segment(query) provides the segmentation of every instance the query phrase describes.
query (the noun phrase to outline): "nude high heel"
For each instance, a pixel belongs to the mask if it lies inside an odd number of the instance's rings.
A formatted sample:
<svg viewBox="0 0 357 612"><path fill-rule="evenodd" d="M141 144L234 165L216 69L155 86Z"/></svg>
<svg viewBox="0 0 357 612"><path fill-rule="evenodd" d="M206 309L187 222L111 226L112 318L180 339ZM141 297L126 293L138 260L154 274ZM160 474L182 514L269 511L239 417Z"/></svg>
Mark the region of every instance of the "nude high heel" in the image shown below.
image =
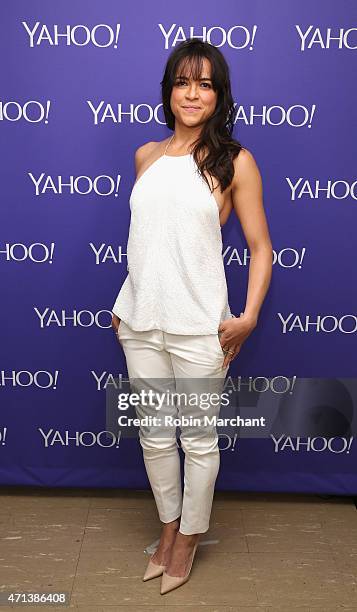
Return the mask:
<svg viewBox="0 0 357 612"><path fill-rule="evenodd" d="M166 565L160 565L155 563L152 559L156 551L151 555L145 573L143 577L143 581L146 581L159 576L162 575L163 571L166 569ZM180 515L176 520L174 521L178 521L180 519Z"/></svg>
<svg viewBox="0 0 357 612"><path fill-rule="evenodd" d="M193 550L190 565L188 571L186 575L181 577L177 576L172 576L168 574L164 571L162 576L160 594L164 594L182 585L189 580L191 570L194 558L198 544L198 542L195 543Z"/></svg>
<svg viewBox="0 0 357 612"><path fill-rule="evenodd" d="M143 581L145 581L161 576L167 565L161 565L155 564L152 560L152 556L154 555L151 555L145 573L143 577Z"/></svg>

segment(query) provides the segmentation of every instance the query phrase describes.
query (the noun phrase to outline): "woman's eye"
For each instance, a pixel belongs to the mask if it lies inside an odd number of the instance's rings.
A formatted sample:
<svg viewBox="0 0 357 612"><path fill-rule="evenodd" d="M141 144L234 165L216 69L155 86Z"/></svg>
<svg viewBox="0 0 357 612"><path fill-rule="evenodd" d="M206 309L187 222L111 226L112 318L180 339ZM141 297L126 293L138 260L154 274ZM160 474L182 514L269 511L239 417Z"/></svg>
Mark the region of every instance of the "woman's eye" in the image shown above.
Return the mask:
<svg viewBox="0 0 357 612"><path fill-rule="evenodd" d="M183 85L187 84L186 81L182 80L178 80L177 82L176 80L176 85ZM201 83L201 85L207 86L203 88L210 88L210 84L207 82L205 83Z"/></svg>

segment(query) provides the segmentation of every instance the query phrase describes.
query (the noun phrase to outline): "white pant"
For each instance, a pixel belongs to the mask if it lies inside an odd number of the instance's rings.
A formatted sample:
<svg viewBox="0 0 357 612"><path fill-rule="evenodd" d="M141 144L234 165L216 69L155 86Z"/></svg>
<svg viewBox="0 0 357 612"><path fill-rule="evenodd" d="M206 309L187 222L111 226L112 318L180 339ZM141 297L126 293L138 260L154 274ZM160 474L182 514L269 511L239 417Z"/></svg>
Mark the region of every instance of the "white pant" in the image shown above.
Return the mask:
<svg viewBox="0 0 357 612"><path fill-rule="evenodd" d="M166 524L180 517L180 532L184 534L204 533L208 530L216 479L220 464L217 432L214 426L199 427L181 426L180 442L185 455L184 470L184 490L182 495L179 453L176 438L176 425L163 425L158 427L140 427L139 434L146 470L156 503L160 520ZM160 330L134 331L121 319L118 331L118 338L125 354L130 384L135 384L135 391L142 389L163 393L169 388L171 392L191 394L203 390L217 394L221 394L229 365L222 369L224 357L218 335L181 335L164 332ZM136 407L137 417L164 415L169 415L175 418L203 415L201 407L184 404L175 407L169 402L158 411L154 406L141 405ZM216 405L204 410L205 414L218 416L220 405L218 400Z"/></svg>

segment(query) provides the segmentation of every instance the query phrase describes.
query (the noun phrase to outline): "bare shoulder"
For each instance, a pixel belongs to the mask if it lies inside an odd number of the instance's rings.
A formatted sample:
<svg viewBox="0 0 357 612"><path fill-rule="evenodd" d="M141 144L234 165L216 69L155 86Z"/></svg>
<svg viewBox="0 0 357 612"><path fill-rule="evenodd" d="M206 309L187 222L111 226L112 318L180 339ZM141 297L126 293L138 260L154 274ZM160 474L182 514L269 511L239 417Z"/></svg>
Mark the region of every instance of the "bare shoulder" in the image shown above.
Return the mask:
<svg viewBox="0 0 357 612"><path fill-rule="evenodd" d="M135 152L135 162L139 162L140 163L145 160L145 158L151 154L155 148L156 143L152 141L148 141L150 142L145 143L137 148Z"/></svg>
<svg viewBox="0 0 357 612"><path fill-rule="evenodd" d="M149 162L160 156L164 147L164 143L166 143L167 139L161 142L151 141L145 143L137 148L135 152L135 165L137 170L148 161Z"/></svg>
<svg viewBox="0 0 357 612"><path fill-rule="evenodd" d="M234 169L234 177L232 183L234 188L236 188L240 185L248 182L254 181L261 182L261 177L258 165L252 152L246 148L242 148L238 154L233 161Z"/></svg>

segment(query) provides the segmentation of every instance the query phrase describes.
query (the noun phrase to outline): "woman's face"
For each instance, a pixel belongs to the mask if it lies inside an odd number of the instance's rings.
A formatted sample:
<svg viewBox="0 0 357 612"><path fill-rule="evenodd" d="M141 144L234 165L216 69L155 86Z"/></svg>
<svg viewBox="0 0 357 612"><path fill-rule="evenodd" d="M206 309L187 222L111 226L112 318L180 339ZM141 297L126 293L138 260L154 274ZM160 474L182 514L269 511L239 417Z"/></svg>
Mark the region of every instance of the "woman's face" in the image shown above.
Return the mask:
<svg viewBox="0 0 357 612"><path fill-rule="evenodd" d="M202 70L199 81L193 81L186 70L182 75L179 69L172 89L170 102L172 111L177 121L185 125L192 127L204 123L213 113L216 106L217 96L217 92L213 90L211 79L211 65L208 59L204 57Z"/></svg>

